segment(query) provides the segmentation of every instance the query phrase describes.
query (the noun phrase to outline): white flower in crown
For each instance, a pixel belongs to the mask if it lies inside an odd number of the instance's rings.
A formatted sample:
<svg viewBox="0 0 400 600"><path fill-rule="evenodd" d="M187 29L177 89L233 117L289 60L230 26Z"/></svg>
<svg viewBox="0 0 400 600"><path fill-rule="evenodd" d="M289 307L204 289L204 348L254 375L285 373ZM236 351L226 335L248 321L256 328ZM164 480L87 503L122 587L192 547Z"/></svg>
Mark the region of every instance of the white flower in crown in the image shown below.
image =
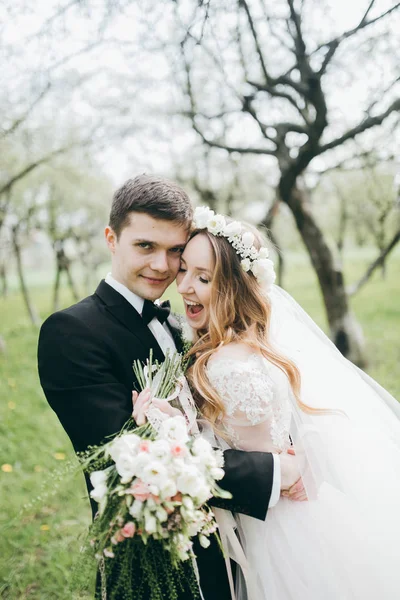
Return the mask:
<svg viewBox="0 0 400 600"><path fill-rule="evenodd" d="M255 238L254 234L251 232L245 232L242 236L242 243L245 248L251 248L254 242Z"/></svg>
<svg viewBox="0 0 400 600"><path fill-rule="evenodd" d="M252 232L246 231L242 234L243 228L242 223L235 221L227 224L224 216L216 213L212 210L205 206L196 208L194 215L194 224L196 228L202 229L206 228L211 233L216 236L223 236L227 239L241 259L241 266L243 271L253 273L257 280L268 288L274 283L276 277L273 263L269 258L269 252L267 248L263 247L259 250L254 246L255 236Z"/></svg>
<svg viewBox="0 0 400 600"><path fill-rule="evenodd" d="M259 249L258 258L261 259L265 259L269 258L269 252L268 248L264 247L263 247Z"/></svg>
<svg viewBox="0 0 400 600"><path fill-rule="evenodd" d="M207 223L207 227L208 231L214 235L222 235L226 227L226 221L224 216L222 215L217 214L210 217Z"/></svg>
<svg viewBox="0 0 400 600"><path fill-rule="evenodd" d="M246 272L248 272L251 268L252 267L251 262L248 258L246 258L241 261L241 263L242 269Z"/></svg>
<svg viewBox="0 0 400 600"><path fill-rule="evenodd" d="M252 269L253 273L257 279L259 281L265 284L269 287L274 283L276 276L273 263L270 259L260 258L254 262Z"/></svg>
<svg viewBox="0 0 400 600"><path fill-rule="evenodd" d="M258 258L259 258L259 253L255 247L253 246L254 247L250 248L250 252L249 253L250 259L254 261L255 260Z"/></svg>
<svg viewBox="0 0 400 600"><path fill-rule="evenodd" d="M235 236L241 234L242 228L242 226L240 222L234 221L228 224L227 224L223 233L224 236L230 238Z"/></svg>
<svg viewBox="0 0 400 600"><path fill-rule="evenodd" d="M209 221L215 214L210 208L205 206L201 206L196 208L194 214L193 220L196 228L201 229L206 228Z"/></svg>

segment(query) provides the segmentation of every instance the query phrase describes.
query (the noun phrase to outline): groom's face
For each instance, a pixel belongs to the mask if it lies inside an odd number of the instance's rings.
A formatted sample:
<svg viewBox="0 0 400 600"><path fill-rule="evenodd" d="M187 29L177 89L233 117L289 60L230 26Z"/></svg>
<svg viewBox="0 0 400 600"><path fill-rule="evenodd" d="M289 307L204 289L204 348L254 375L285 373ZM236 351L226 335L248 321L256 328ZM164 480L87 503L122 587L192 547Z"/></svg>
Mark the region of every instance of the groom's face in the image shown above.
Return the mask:
<svg viewBox="0 0 400 600"><path fill-rule="evenodd" d="M114 278L140 297L153 301L161 297L169 285L174 281L180 266L180 258L188 237L188 228L184 225L169 221L155 219L144 213L131 213L128 225L123 228L118 239L113 230L108 226L105 231L107 243L112 255L112 274Z"/></svg>

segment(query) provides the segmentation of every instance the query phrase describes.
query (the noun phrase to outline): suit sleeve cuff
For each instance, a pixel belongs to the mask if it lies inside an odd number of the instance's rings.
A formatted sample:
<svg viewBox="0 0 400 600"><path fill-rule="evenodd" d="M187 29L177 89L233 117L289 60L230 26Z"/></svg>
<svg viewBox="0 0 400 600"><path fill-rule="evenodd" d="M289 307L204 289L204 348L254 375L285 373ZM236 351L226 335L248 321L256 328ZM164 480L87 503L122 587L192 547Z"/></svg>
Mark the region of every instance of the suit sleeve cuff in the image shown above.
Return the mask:
<svg viewBox="0 0 400 600"><path fill-rule="evenodd" d="M273 479L271 495L269 503L268 508L274 507L278 502L280 497L281 485L281 469L279 455L277 454L273 454L273 460L274 466L273 475Z"/></svg>

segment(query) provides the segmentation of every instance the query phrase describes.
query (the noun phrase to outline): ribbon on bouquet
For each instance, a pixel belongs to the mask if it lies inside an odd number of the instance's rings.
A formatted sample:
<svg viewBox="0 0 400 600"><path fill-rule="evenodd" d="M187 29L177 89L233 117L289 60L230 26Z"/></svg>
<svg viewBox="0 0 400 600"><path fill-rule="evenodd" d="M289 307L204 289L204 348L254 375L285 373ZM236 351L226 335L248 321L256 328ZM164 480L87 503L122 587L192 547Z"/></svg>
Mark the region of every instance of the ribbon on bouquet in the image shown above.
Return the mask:
<svg viewBox="0 0 400 600"><path fill-rule="evenodd" d="M239 540L236 534L237 524L231 512L227 510L213 507L213 512L217 521L221 540L224 551L224 555L227 572L230 588L232 600L236 600L235 589L230 559L233 559L240 567L246 586L247 598L251 600L258 597L257 586L251 573L249 564Z"/></svg>
<svg viewBox="0 0 400 600"><path fill-rule="evenodd" d="M174 390L167 398L158 398L154 396L152 399L163 399L170 403L175 400L178 400L187 423L188 431L192 434L198 434L199 431L196 419L197 417L197 412L194 400L185 376L181 375L178 379ZM146 416L151 425L158 431L162 423L169 416L150 403L149 409L146 412ZM146 383L146 387L153 391L158 390L163 374L160 370L152 379L149 370L149 366L144 366L144 375Z"/></svg>

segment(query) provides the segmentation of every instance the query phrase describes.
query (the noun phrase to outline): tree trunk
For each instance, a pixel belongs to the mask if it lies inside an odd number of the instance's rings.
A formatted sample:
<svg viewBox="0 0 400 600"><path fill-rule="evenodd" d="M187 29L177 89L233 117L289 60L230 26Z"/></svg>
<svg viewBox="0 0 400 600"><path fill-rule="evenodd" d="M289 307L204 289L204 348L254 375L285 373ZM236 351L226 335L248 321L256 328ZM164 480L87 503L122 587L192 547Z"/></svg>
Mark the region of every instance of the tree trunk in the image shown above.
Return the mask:
<svg viewBox="0 0 400 600"><path fill-rule="evenodd" d="M53 291L53 312L58 311L60 306L59 303L59 289L60 283L61 269L59 264L57 260L56 275Z"/></svg>
<svg viewBox="0 0 400 600"><path fill-rule="evenodd" d="M76 303L77 302L79 301L79 295L76 288L74 283L69 265L65 266L65 270L67 277L68 283L74 299Z"/></svg>
<svg viewBox="0 0 400 600"><path fill-rule="evenodd" d="M316 272L323 298L332 340L343 355L359 366L364 367L366 362L364 342L361 328L351 312L345 287L343 273L341 267L335 263L333 255L325 240L322 232L308 208L305 192L294 187L289 197L281 197L291 209L295 219L298 230L307 249L313 266Z"/></svg>
<svg viewBox="0 0 400 600"><path fill-rule="evenodd" d="M5 264L0 265L0 278L2 283L1 288L1 294L4 298L7 297L8 293L8 286L7 273Z"/></svg>
<svg viewBox="0 0 400 600"><path fill-rule="evenodd" d="M14 227L12 234L12 240L14 252L16 259L21 292L32 324L39 327L40 320L30 298L24 275L21 252L21 248L18 241L18 232Z"/></svg>

